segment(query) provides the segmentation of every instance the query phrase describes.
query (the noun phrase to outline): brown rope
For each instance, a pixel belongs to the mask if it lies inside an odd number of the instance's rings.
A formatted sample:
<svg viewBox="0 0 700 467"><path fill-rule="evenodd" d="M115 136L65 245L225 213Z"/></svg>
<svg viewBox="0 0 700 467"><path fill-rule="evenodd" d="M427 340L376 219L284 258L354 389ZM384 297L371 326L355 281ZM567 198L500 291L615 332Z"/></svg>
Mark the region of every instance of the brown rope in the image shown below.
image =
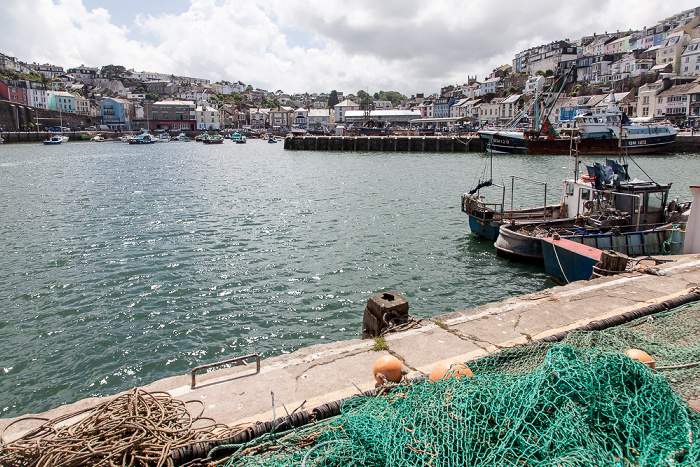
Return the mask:
<svg viewBox="0 0 700 467"><path fill-rule="evenodd" d="M58 424L86 412L85 410L50 420L13 442L0 446L0 465L17 467L82 466L106 466L111 467L134 466L163 466L171 464L170 451L198 442L229 437L241 429L237 427L232 428L219 424L213 424L200 428L192 427L196 422L209 419L197 417L192 419L184 401L174 399L166 393L151 393L135 388L129 392L102 404L89 411L88 415L73 425L58 428Z"/></svg>

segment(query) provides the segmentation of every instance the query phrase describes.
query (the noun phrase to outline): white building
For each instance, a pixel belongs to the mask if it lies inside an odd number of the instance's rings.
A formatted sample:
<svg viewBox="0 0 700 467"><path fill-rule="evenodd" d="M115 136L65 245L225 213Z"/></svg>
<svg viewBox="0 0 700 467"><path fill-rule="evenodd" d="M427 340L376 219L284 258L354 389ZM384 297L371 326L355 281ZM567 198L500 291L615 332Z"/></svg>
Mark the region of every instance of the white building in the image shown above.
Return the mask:
<svg viewBox="0 0 700 467"><path fill-rule="evenodd" d="M348 99L347 99L339 103L334 106L335 119L337 123L342 123L346 122L346 113L349 111L356 111L360 109L360 105Z"/></svg>
<svg viewBox="0 0 700 467"><path fill-rule="evenodd" d="M197 106L195 110L195 116L197 124L197 130L219 130L222 128L221 121L221 115L219 110L210 106Z"/></svg>
<svg viewBox="0 0 700 467"><path fill-rule="evenodd" d="M700 39L692 39L689 43L680 57L680 68L679 75L684 76L692 76L700 74Z"/></svg>
<svg viewBox="0 0 700 467"><path fill-rule="evenodd" d="M27 81L26 83L27 87L27 95L28 105L31 106L46 109L48 108L48 96L46 87L43 83L39 83Z"/></svg>
<svg viewBox="0 0 700 467"><path fill-rule="evenodd" d="M545 78L540 75L535 76L530 76L526 82L525 87L525 93L530 93L528 94L535 93L541 91L545 83Z"/></svg>
<svg viewBox="0 0 700 467"><path fill-rule="evenodd" d="M480 95L484 95L488 93L496 93L499 88L502 87L502 78L488 78L485 82L481 84Z"/></svg>

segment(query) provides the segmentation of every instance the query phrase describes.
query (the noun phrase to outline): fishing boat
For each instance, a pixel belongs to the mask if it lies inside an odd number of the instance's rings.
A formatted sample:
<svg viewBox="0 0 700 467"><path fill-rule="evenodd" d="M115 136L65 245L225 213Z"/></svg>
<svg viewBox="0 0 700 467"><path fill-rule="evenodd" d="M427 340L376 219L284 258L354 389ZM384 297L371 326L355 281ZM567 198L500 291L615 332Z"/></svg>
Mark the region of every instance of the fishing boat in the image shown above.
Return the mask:
<svg viewBox="0 0 700 467"><path fill-rule="evenodd" d="M202 141L205 144L223 144L224 142L224 137L220 135L216 134L214 135L208 136L207 138L203 138Z"/></svg>
<svg viewBox="0 0 700 467"><path fill-rule="evenodd" d="M64 137L61 135L53 135L48 139L43 141L44 146L45 145L55 145L62 144L64 141Z"/></svg>
<svg viewBox="0 0 700 467"><path fill-rule="evenodd" d="M531 103L502 128L484 129L477 132L487 149L498 153L564 155L569 154L571 137L575 132L579 154L605 155L653 153L663 150L675 141L678 131L670 124L635 124L618 108L613 92L607 97L607 107L579 110L573 118L574 125L569 130L569 138L563 137L551 124L549 117L568 80L573 76L573 68L566 76L562 76L546 91L535 96ZM522 129L518 127L531 111L534 115L532 129ZM555 92L557 84L560 88Z"/></svg>
<svg viewBox="0 0 700 467"><path fill-rule="evenodd" d="M690 203L679 203L678 199L668 201L671 183L665 184L630 178L626 166L608 158L605 166L597 163L588 168L588 173L579 177L578 170L574 171L574 177L563 181L561 203L562 219L554 222L535 222L527 224L505 223L499 227L499 232L494 245L498 255L511 259L530 262L543 262L542 239L555 235L595 247L608 249L627 254L659 254L670 248L669 239L678 228L677 224L685 220Z"/></svg>
<svg viewBox="0 0 700 467"><path fill-rule="evenodd" d="M152 144L156 142L157 138L147 132L146 132L130 138L128 141L129 144Z"/></svg>
<svg viewBox="0 0 700 467"><path fill-rule="evenodd" d="M655 153L663 150L676 140L677 132L673 126L665 124L633 124L614 102L610 102L606 108L579 111L574 117L577 133L579 154L612 155L619 154L621 150L629 154ZM477 133L483 142L495 152L518 154L539 154L562 155L569 154L569 141L550 129L548 122L542 129L516 131L512 130L482 130Z"/></svg>
<svg viewBox="0 0 700 467"><path fill-rule="evenodd" d="M164 133L160 133L157 138L157 142L170 142L171 139L168 133L162 132Z"/></svg>

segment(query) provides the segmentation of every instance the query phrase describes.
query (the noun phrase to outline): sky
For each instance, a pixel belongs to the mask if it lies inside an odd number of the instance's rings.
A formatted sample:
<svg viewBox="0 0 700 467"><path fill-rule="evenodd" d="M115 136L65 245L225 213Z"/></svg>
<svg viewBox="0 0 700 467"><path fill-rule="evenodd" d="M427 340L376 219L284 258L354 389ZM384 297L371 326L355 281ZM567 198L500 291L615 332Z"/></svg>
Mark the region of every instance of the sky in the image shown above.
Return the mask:
<svg viewBox="0 0 700 467"><path fill-rule="evenodd" d="M482 79L499 65L510 64L518 51L555 40L576 39L589 34L644 28L676 13L698 6L697 0L517 0L207 0L0 0L0 52L26 62L49 63L65 67L119 65L130 69L233 82L237 81L270 91L282 90L287 93L341 91L347 93L397 91L408 96L418 93L432 94L445 85L465 83L470 75Z"/></svg>

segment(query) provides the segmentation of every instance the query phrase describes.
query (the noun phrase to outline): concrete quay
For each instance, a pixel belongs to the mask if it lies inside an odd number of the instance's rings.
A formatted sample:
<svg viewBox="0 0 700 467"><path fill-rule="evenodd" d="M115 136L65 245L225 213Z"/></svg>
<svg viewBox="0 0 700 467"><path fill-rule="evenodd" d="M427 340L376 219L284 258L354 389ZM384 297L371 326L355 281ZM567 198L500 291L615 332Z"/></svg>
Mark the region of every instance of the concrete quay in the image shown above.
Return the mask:
<svg viewBox="0 0 700 467"><path fill-rule="evenodd" d="M141 388L149 392L164 391L183 401L200 401L204 408L203 416L231 426L272 420L302 406L307 410L374 388L373 365L380 356L392 354L399 358L409 370L408 378L429 374L434 364L442 359L453 357L465 361L493 352L550 336L695 292L700 285L700 255L684 255L673 262L663 263L657 267L662 275L650 275L637 272L579 282L424 320L416 328L385 336L384 346L377 346L374 339L360 339L312 346L292 353L263 360L260 372L256 373L254 365L226 368L198 375L196 387L192 388L190 375L176 376L158 381ZM42 414L28 415L14 419L0 419L0 431L4 443L11 442L43 422L31 417L52 419L96 406L109 398L93 398L59 407ZM358 310L358 336L362 317L362 310ZM700 401L688 401L697 408ZM414 310L412 314L419 314L422 310ZM76 417L64 423L76 422Z"/></svg>

